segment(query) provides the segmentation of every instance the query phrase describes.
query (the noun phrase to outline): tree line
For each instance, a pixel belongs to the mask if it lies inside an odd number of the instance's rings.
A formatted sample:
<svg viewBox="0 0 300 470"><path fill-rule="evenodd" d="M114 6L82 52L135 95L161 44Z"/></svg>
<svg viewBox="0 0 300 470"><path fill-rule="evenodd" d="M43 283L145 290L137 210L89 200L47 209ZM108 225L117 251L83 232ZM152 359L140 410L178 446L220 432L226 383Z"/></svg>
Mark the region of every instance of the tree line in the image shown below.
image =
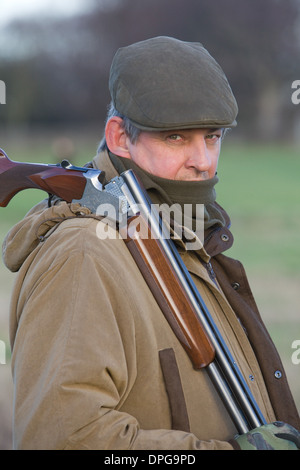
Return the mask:
<svg viewBox="0 0 300 470"><path fill-rule="evenodd" d="M0 108L2 125L23 124L52 126L66 123L77 124L88 122L103 123L109 99L108 78L110 63L117 48L141 40L158 35L169 35L183 40L201 42L221 65L228 77L240 108L238 119L240 132L248 137L269 140L285 136L290 139L300 120L300 112L291 99L293 81L300 79L299 60L299 0L174 0L117 0L110 2L101 2L94 0L93 8L75 17L50 19L16 21L4 29L0 35L5 35L7 47L3 47L5 41L1 40L0 61L0 78L6 85L6 106Z"/></svg>

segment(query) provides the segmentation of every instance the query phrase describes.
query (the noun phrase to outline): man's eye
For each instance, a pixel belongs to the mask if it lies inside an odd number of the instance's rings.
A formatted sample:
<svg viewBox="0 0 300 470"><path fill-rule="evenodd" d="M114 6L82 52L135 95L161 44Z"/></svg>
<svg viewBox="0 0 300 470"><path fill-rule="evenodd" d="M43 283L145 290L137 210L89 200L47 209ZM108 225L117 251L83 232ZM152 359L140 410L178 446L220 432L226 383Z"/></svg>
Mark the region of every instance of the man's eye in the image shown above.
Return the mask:
<svg viewBox="0 0 300 470"><path fill-rule="evenodd" d="M173 135L169 135L168 138L170 140L175 141L179 141L181 138L182 137L178 134L171 134Z"/></svg>
<svg viewBox="0 0 300 470"><path fill-rule="evenodd" d="M221 135L217 134L207 134L205 138L209 140L217 139L215 140L217 140L221 138Z"/></svg>

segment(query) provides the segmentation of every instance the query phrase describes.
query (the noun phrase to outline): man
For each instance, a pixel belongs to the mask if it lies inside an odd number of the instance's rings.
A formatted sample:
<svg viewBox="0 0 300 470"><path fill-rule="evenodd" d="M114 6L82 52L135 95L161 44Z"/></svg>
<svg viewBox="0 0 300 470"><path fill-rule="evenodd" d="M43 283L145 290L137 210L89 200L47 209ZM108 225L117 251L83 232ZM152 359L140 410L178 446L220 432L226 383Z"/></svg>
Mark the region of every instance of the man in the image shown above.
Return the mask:
<svg viewBox="0 0 300 470"><path fill-rule="evenodd" d="M289 390L281 362L260 318L241 264L222 254L233 242L227 214L215 201L216 172L224 131L236 125L237 105L223 71L201 44L183 42L169 37L157 37L120 49L113 60L109 83L112 102L99 152L92 165L104 170L108 180L127 168L134 168L154 203L183 204L204 204L204 244L188 250L183 239L178 242L178 249L216 323L227 342L268 424L235 439L237 431L204 369L196 371L159 308L122 239L115 236L114 228L107 227L110 236L100 240L101 223L86 208L60 201L50 207L43 203L34 208L10 233L4 243L4 259L10 270L19 271L11 307L12 364L15 387L14 414L14 442L17 449L183 449L187 450L238 449L299 449L299 417ZM192 228L197 227L198 212L194 210L191 217ZM195 237L201 238L196 229Z"/></svg>

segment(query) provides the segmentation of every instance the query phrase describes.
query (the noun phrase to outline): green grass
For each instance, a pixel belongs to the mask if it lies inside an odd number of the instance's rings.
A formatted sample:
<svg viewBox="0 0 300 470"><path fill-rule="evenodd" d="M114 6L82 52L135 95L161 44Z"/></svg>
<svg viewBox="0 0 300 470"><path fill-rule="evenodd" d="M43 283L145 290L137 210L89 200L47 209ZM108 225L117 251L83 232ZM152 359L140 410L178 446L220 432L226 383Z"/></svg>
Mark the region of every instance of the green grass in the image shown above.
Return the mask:
<svg viewBox="0 0 300 470"><path fill-rule="evenodd" d="M283 270L288 274L299 273L300 247L299 241L300 223L299 213L300 191L299 179L300 171L300 149L292 149L282 147L230 146L225 143L221 156L218 171L220 181L216 188L219 202L230 214L232 222L232 231L235 236L235 244L229 254L234 257L242 258L249 267L258 269Z"/></svg>
<svg viewBox="0 0 300 470"><path fill-rule="evenodd" d="M300 187L299 183L300 169L300 150L283 146L230 145L225 139L218 169L219 182L216 188L218 201L229 213L232 223L231 229L235 238L235 244L226 254L241 260L246 268L254 294L264 320L283 361L298 408L300 410L300 388L299 377L300 365L293 365L291 359L292 353L291 344L296 339L300 339L300 217Z"/></svg>

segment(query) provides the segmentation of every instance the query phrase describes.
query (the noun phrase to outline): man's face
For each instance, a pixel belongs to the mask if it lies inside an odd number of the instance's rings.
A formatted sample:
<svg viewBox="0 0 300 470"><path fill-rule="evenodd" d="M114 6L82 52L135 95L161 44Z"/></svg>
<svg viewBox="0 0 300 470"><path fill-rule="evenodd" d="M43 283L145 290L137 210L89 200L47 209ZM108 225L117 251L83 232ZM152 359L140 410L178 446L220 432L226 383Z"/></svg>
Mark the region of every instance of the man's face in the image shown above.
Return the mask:
<svg viewBox="0 0 300 470"><path fill-rule="evenodd" d="M166 179L192 181L199 181L209 179L215 175L218 163L221 145L222 129L193 129L189 130L156 132L141 132L136 143L131 143L127 136L127 143L129 154L127 158L131 158L136 164L146 171L152 174Z"/></svg>

